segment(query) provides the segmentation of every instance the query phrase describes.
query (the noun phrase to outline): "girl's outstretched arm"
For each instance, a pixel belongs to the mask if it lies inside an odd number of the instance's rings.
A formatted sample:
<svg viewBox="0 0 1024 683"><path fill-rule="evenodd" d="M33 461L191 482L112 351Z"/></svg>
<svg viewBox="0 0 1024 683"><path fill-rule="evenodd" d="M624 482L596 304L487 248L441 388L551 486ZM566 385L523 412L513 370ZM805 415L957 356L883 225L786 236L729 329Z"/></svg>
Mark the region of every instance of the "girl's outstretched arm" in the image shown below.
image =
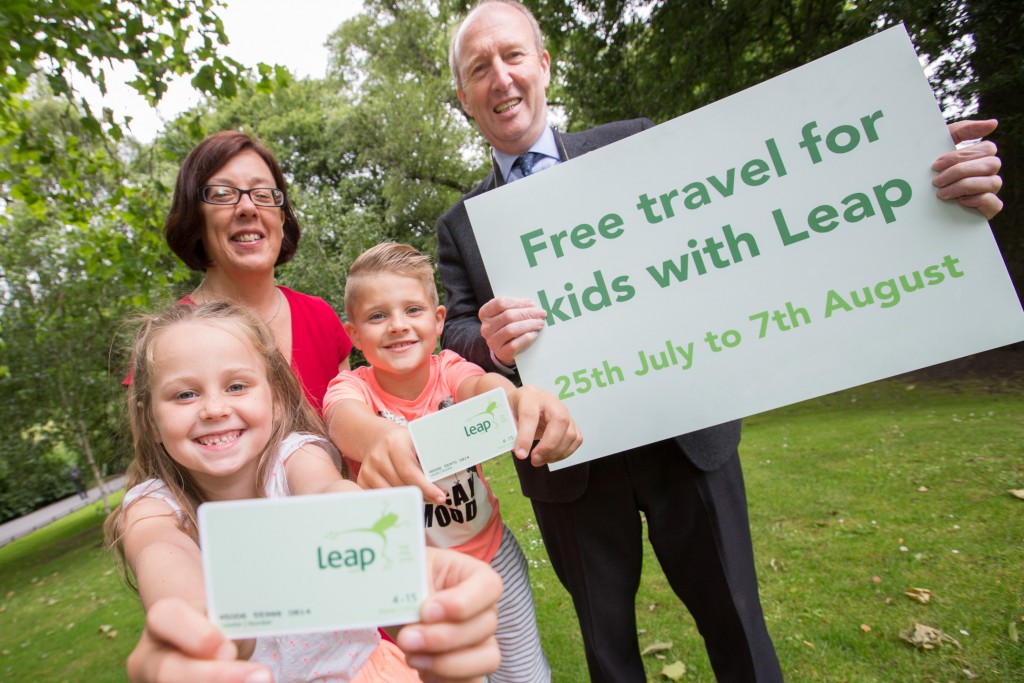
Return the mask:
<svg viewBox="0 0 1024 683"><path fill-rule="evenodd" d="M455 683L477 679L497 668L501 657L494 637L497 621L497 603L502 591L502 580L487 564L458 552L427 548L427 558L432 592L421 608L422 622L404 627L398 634L398 644L406 652L409 663L422 672L425 681ZM270 683L270 672L260 665L236 659L237 651L233 643L211 624L200 608L178 598L161 598L151 605L141 639L128 659L128 675L132 683Z"/></svg>
<svg viewBox="0 0 1024 683"><path fill-rule="evenodd" d="M157 499L142 498L128 507L122 520L125 558L135 577L143 607L146 611L161 598L175 597L194 604L203 604L205 597L200 549L196 543L178 527L175 515L168 505Z"/></svg>
<svg viewBox="0 0 1024 683"><path fill-rule="evenodd" d="M427 547L427 560L431 594L420 608L421 622L404 627L398 632L397 643L405 653L409 664L420 671L425 682L445 681L451 683L473 680L496 670L500 662L500 654L494 634L497 624L497 605L503 589L501 578L488 564L459 552Z"/></svg>
<svg viewBox="0 0 1024 683"><path fill-rule="evenodd" d="M200 550L197 544L179 528L173 511L162 501L144 498L129 506L123 518L125 558L134 575L146 617L146 626L128 661L128 677L134 682L150 682L188 680L206 680L224 683L237 680L257 683L260 678L248 679L249 675L261 670L267 673L262 681L270 681L268 670L243 662L231 662L232 666L212 668L202 660L233 660L240 654L237 646L222 635L205 617L205 594ZM247 658L251 653L254 641L241 641L242 656Z"/></svg>
<svg viewBox="0 0 1024 683"><path fill-rule="evenodd" d="M182 681L198 683L272 683L271 671L261 665L239 660L236 645L219 631L199 609L178 598L165 598L155 602L147 612L146 625L139 641L128 658L127 669L129 680L133 683L176 683Z"/></svg>
<svg viewBox="0 0 1024 683"><path fill-rule="evenodd" d="M300 495L361 490L355 482L344 479L332 457L324 448L314 443L307 443L290 455L285 463L284 469L291 495Z"/></svg>

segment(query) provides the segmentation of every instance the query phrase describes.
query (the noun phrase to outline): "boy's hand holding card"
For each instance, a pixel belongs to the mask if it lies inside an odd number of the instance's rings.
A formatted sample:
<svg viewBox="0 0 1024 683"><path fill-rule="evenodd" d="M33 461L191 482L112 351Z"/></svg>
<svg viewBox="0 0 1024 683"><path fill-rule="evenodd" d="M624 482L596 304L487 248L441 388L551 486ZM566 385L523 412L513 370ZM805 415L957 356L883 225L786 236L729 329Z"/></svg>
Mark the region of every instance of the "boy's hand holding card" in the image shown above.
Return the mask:
<svg viewBox="0 0 1024 683"><path fill-rule="evenodd" d="M445 409L412 421L407 425L422 467L429 480L434 481L511 451L517 435L516 423L504 389L498 388L460 402Z"/></svg>
<svg viewBox="0 0 1024 683"><path fill-rule="evenodd" d="M368 628L419 621L419 607L427 595L427 584L421 491L413 486L356 492L205 503L199 507L198 520L209 618L227 635L234 639L291 633Z"/></svg>

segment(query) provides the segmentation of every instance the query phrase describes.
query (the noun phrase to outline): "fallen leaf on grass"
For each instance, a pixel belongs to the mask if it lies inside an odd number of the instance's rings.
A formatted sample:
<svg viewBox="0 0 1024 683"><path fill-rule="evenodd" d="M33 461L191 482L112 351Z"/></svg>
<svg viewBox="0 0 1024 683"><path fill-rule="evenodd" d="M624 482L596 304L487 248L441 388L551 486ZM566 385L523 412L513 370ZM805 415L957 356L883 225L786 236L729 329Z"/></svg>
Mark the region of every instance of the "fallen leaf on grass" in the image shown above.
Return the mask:
<svg viewBox="0 0 1024 683"><path fill-rule="evenodd" d="M101 625L98 630L100 634L105 634L109 632L113 629L113 625L104 624L106 625Z"/></svg>
<svg viewBox="0 0 1024 683"><path fill-rule="evenodd" d="M1024 500L1024 489L1012 489L1008 491L1010 494L1019 499Z"/></svg>
<svg viewBox="0 0 1024 683"><path fill-rule="evenodd" d="M933 627L919 623L915 623L913 627L905 630L900 633L901 638L915 647L919 649L930 650L948 643L953 644L958 648L962 647L956 639Z"/></svg>
<svg viewBox="0 0 1024 683"><path fill-rule="evenodd" d="M859 629L866 633L868 633L872 630L870 626L866 624L861 624Z"/></svg>
<svg viewBox="0 0 1024 683"><path fill-rule="evenodd" d="M872 582L876 584L880 584L882 581L881 577L877 576L873 576L871 580L872 580Z"/></svg>
<svg viewBox="0 0 1024 683"><path fill-rule="evenodd" d="M980 679L980 675L974 673L968 666L964 666L965 662L958 658L953 658L953 662L954 661L962 666L961 670L967 680L976 680Z"/></svg>
<svg viewBox="0 0 1024 683"><path fill-rule="evenodd" d="M646 647L641 653L642 656L668 650L672 648L672 642L656 642Z"/></svg>
<svg viewBox="0 0 1024 683"><path fill-rule="evenodd" d="M651 603L648 607L648 611L651 612L655 611L659 607L658 603Z"/></svg>
<svg viewBox="0 0 1024 683"><path fill-rule="evenodd" d="M117 630L110 630L110 631L106 633L106 638L109 639L115 639L118 634Z"/></svg>
<svg viewBox="0 0 1024 683"><path fill-rule="evenodd" d="M930 590L926 588L909 588L905 591L905 595L914 600L922 604L926 604L930 601L932 594Z"/></svg>
<svg viewBox="0 0 1024 683"><path fill-rule="evenodd" d="M929 489L925 486L921 485L923 486L918 487L917 491L920 492L927 492Z"/></svg>
<svg viewBox="0 0 1024 683"><path fill-rule="evenodd" d="M670 680L676 681L680 680L685 676L687 669L685 664L680 661L675 661L677 662L664 666L660 674Z"/></svg>
<svg viewBox="0 0 1024 683"><path fill-rule="evenodd" d="M804 640L803 643L804 645L813 649L815 649L815 645L811 642Z"/></svg>

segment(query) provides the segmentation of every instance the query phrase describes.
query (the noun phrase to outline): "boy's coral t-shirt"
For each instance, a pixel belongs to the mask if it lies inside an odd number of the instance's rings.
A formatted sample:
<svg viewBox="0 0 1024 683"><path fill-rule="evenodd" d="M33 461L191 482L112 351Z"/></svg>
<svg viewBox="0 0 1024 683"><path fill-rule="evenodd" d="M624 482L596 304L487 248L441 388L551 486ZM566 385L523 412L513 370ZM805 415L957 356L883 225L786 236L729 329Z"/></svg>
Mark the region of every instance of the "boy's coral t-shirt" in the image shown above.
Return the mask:
<svg viewBox="0 0 1024 683"><path fill-rule="evenodd" d="M431 546L456 550L490 563L500 545L503 531L498 502L484 476L480 465L434 482L448 495L444 505L424 502L424 519L427 542ZM339 374L329 385L324 400L324 414L329 415L336 402L347 399L358 400L370 406L374 413L399 424L404 424L452 405L459 385L468 378L485 374L484 370L448 349L430 358L430 372L427 384L419 396L412 400L405 400L386 393L379 385L370 367L362 367Z"/></svg>

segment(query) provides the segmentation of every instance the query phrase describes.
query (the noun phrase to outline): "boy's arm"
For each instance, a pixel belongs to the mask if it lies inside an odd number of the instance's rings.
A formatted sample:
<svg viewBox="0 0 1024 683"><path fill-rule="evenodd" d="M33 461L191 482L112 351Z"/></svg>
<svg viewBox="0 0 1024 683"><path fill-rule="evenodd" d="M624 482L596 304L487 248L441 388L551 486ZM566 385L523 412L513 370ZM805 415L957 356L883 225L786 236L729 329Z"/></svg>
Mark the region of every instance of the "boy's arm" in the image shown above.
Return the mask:
<svg viewBox="0 0 1024 683"><path fill-rule="evenodd" d="M328 416L328 430L331 439L344 455L361 463L356 483L363 488L382 488L406 485L418 486L423 492L425 499L443 504L445 497L444 492L428 480L419 463L407 428L376 415L368 405L356 399L341 399L333 405Z"/></svg>
<svg viewBox="0 0 1024 683"><path fill-rule="evenodd" d="M456 400L461 401L481 394L496 388L504 388L508 396L511 408L516 419L518 432L513 452L517 458L524 459L529 456L534 467L561 460L572 454L582 443L582 435L565 406L553 395L536 387L528 385L517 388L506 378L496 373L487 373L462 380L457 390ZM540 441L531 450L531 445L536 438Z"/></svg>

